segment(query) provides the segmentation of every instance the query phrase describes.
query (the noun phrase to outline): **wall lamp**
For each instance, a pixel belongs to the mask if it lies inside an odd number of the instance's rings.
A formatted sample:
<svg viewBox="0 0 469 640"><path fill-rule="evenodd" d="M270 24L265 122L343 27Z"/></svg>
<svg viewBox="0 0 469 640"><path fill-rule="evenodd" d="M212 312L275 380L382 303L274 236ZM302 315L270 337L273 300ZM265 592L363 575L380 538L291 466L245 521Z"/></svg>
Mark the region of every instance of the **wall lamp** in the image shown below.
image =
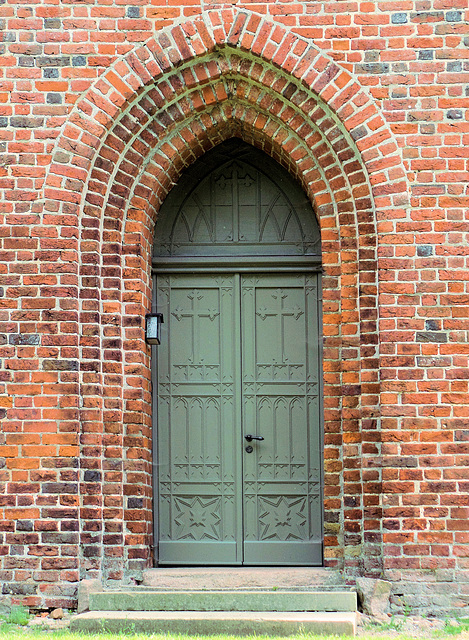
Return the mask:
<svg viewBox="0 0 469 640"><path fill-rule="evenodd" d="M145 315L145 334L146 342L151 345L161 345L161 325L164 321L162 313L150 313Z"/></svg>

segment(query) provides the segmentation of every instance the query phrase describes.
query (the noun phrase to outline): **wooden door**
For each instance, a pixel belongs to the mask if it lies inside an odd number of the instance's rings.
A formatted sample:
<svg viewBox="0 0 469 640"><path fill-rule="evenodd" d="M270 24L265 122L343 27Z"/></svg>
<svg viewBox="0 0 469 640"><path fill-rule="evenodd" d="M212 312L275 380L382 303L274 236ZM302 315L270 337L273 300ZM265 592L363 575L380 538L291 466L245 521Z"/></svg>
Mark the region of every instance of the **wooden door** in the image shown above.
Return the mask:
<svg viewBox="0 0 469 640"><path fill-rule="evenodd" d="M242 433L261 436L263 440L253 440L253 453L244 453L243 476L244 564L306 565L322 563L322 517L320 481L321 475L319 385L319 349L317 275L276 274L244 276L241 283L242 339Z"/></svg>
<svg viewBox="0 0 469 640"><path fill-rule="evenodd" d="M239 445L240 416L239 411L239 297L234 276L198 275L165 275L158 278L157 303L165 318L163 341L158 350L158 466L159 502L159 562L169 564L238 564L242 561L241 538L241 451Z"/></svg>
<svg viewBox="0 0 469 640"><path fill-rule="evenodd" d="M317 274L227 274L162 275L157 278L157 306L166 318L162 343L158 348L158 418L159 564L321 565L322 561L322 509L320 497L320 467L319 348ZM247 440L245 436L260 436L264 440Z"/></svg>

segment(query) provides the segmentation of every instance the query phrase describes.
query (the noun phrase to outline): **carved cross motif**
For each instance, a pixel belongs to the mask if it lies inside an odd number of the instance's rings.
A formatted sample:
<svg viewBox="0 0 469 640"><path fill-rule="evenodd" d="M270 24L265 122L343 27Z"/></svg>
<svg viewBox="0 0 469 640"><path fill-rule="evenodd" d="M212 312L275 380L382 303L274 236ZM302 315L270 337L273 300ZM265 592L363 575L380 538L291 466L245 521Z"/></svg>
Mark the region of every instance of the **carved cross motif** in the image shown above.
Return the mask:
<svg viewBox="0 0 469 640"><path fill-rule="evenodd" d="M224 189L228 186L237 187L235 186L240 186L248 188L256 181L237 164L234 164L230 173L227 175L222 174L216 178L215 182L220 189Z"/></svg>
<svg viewBox="0 0 469 640"><path fill-rule="evenodd" d="M182 318L190 318L192 330L192 357L188 359L192 363L202 363L204 359L200 357L199 351L200 341L200 318L208 318L212 321L221 314L216 308L204 308L200 303L204 298L203 292L197 289L193 289L190 293L187 294L187 298L192 302L192 309L185 309L179 306L174 309L171 313L179 322Z"/></svg>
<svg viewBox="0 0 469 640"><path fill-rule="evenodd" d="M289 308L283 303L288 296L282 288L277 288L271 295L276 302L270 309L265 306L259 307L255 313L264 321L268 316L280 318L278 323L277 321L277 344L281 350L281 362L284 363L288 361L288 359L285 355L285 317L293 317L297 321L304 312L300 307L296 306Z"/></svg>
<svg viewBox="0 0 469 640"><path fill-rule="evenodd" d="M272 309L268 309L267 307L259 307L256 313L263 321L268 316L294 316L297 320L304 312L300 307L296 306L290 309L284 308L283 304L283 300L289 295L279 288L275 292L271 294L273 299L277 300L276 308Z"/></svg>
<svg viewBox="0 0 469 640"><path fill-rule="evenodd" d="M195 289L186 297L193 301L193 307L191 311L181 308L183 307L177 307L172 311L172 315L179 321L184 317L208 317L212 321L219 315L219 311L215 309L210 309L203 310L199 309L198 302L204 298L203 294L199 290Z"/></svg>

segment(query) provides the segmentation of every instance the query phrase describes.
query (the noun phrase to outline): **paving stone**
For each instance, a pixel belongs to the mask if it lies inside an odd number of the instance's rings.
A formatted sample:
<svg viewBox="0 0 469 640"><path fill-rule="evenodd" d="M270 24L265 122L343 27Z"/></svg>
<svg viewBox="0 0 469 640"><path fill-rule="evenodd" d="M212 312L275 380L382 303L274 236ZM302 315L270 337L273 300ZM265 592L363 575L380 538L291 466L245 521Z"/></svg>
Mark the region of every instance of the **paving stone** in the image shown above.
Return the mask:
<svg viewBox="0 0 469 640"><path fill-rule="evenodd" d="M141 612L91 611L79 615L72 619L70 629L74 632L98 633L104 631L114 633L124 632L143 633L186 633L190 629L191 634L231 634L240 636L262 634L285 636L302 632L329 635L356 635L356 613L262 612L196 612L192 611L170 612Z"/></svg>

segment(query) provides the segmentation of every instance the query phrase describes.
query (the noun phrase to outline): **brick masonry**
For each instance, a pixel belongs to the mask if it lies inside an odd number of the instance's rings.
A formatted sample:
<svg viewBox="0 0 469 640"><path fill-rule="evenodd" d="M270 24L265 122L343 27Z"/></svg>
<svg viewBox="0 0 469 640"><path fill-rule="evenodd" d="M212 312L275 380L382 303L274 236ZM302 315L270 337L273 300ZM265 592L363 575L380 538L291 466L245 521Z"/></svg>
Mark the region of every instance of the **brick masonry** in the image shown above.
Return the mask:
<svg viewBox="0 0 469 640"><path fill-rule="evenodd" d="M383 576L394 582L393 604L439 613L469 603L468 338L467 257L469 53L468 0L420 0L232 3L196 2L38 2L0 2L1 49L0 82L0 422L0 582L5 596L37 608L74 605L79 578L101 576L111 584L137 579L151 562L151 417L150 352L144 341L143 319L151 300L150 262L154 223L161 204L185 167L219 142L235 135L266 151L297 178L312 201L322 229L324 270L325 564L344 570L350 582L356 575Z"/></svg>

